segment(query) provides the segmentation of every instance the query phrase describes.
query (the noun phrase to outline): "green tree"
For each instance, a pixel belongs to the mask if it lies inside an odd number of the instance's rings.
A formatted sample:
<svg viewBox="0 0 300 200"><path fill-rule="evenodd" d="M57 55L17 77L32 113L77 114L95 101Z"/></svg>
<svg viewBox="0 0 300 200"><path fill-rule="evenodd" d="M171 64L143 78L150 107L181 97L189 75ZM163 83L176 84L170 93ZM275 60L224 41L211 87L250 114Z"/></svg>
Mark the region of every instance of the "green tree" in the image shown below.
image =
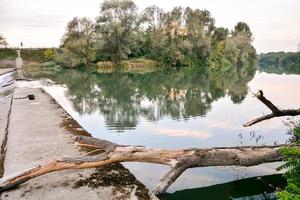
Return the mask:
<svg viewBox="0 0 300 200"><path fill-rule="evenodd" d="M252 33L249 26L247 26L249 25L243 22L238 22L236 26L235 25L232 35L234 36L238 36L236 35L242 34L248 38L250 38L251 40L252 36Z"/></svg>
<svg viewBox="0 0 300 200"><path fill-rule="evenodd" d="M151 7L147 7L141 14L140 17L141 29L143 37L141 40L140 46L145 57L151 59L155 59L164 60L162 59L163 55L163 52L165 48L165 44L168 37L167 36L164 31L164 19L165 15L164 11L160 8L156 6L149 6Z"/></svg>
<svg viewBox="0 0 300 200"><path fill-rule="evenodd" d="M124 59L127 59L129 54L131 54L131 49L129 48L134 41L135 43L135 36L138 26L137 8L133 1L129 0L105 0L101 5L100 10L100 14L97 19L96 23L96 27L98 35L98 46L101 53L105 55L106 59L108 59L114 62L119 62Z"/></svg>
<svg viewBox="0 0 300 200"><path fill-rule="evenodd" d="M151 6L146 8L142 11L140 18L140 22L145 24L146 26L146 30L155 32L163 29L163 22L164 12L162 9L156 6Z"/></svg>
<svg viewBox="0 0 300 200"><path fill-rule="evenodd" d="M8 44L6 40L3 36L3 35L0 34L0 47L3 46L6 48Z"/></svg>
<svg viewBox="0 0 300 200"><path fill-rule="evenodd" d="M215 29L214 25L215 21L211 16L210 12L206 10L201 10L197 9L193 10L189 7L185 9L185 21L187 32L187 38L193 45L192 50L190 56L191 56L193 60L198 60L198 62L202 63L208 60L211 54L211 35L214 29Z"/></svg>
<svg viewBox="0 0 300 200"><path fill-rule="evenodd" d="M57 59L63 62L63 63L73 67L81 65L90 66L92 61L95 59L94 45L95 41L95 36L94 25L92 21L87 18L79 18L75 17L73 20L68 23L66 32L62 39L61 46L63 51Z"/></svg>
<svg viewBox="0 0 300 200"><path fill-rule="evenodd" d="M215 29L212 35L212 46L218 45L217 44L217 43L222 41L226 40L229 34L229 30L227 28L219 27Z"/></svg>
<svg viewBox="0 0 300 200"><path fill-rule="evenodd" d="M160 8L156 6L152 6L148 7L140 13L137 12L137 8L132 0L105 0L100 7L100 12L94 27L93 23L85 18L80 19L75 18L69 24L65 35L62 41L63 53L58 55L56 60L62 60L66 64L72 66L76 66L81 64L90 65L94 58L94 54L98 55L94 61L112 61L112 63L119 63L124 60L133 59L142 57L158 61L164 66L208 66L211 68L218 68L222 67L225 71L230 68L254 65L254 61L256 53L252 45L252 34L248 24L239 21L229 35L229 30L222 27L216 28L214 19L211 15L209 11L197 9L178 7L174 7L172 10L165 12Z"/></svg>
<svg viewBox="0 0 300 200"><path fill-rule="evenodd" d="M240 67L243 65L247 65L248 64L253 65L255 61L256 57L256 52L255 48L251 45L252 41L252 33L249 27L246 23L242 22L238 22L233 31L232 32L232 36L230 39L235 45L238 50L238 56L236 65Z"/></svg>

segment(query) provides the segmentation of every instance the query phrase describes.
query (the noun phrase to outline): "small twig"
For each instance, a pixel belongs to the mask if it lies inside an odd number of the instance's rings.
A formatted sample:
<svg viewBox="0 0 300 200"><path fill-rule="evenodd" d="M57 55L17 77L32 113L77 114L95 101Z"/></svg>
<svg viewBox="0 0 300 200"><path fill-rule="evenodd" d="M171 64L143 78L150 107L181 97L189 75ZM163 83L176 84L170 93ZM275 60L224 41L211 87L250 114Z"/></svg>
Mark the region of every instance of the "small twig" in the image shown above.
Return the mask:
<svg viewBox="0 0 300 200"><path fill-rule="evenodd" d="M96 152L103 151L102 149L97 149L95 150L94 150L82 155L81 157L87 156L92 154Z"/></svg>

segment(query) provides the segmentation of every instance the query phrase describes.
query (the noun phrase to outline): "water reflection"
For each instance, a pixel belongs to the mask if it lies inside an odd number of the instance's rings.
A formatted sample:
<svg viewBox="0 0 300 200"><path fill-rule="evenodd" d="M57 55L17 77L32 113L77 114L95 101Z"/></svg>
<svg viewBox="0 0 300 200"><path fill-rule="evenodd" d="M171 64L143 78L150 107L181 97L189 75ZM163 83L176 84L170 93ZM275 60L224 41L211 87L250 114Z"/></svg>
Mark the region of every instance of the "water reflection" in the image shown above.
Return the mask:
<svg viewBox="0 0 300 200"><path fill-rule="evenodd" d="M176 120L186 120L192 117L205 116L211 108L211 104L222 97L229 96L233 103L241 103L245 98L248 91L247 84L253 77L255 73L255 67L241 70L234 68L225 72L217 71L208 72L200 69L189 69L162 71L144 74L126 74L122 73L104 74L99 74L69 70L58 70L57 73L48 73L46 67L44 72L40 71L36 74L32 71L29 73L35 77L43 77L47 76L56 82L65 85L68 89L66 96L71 100L76 111L81 114L90 114L98 110L104 118L107 127L121 132L128 129L134 129L139 122L140 118L144 118L148 121L154 122L166 117Z"/></svg>
<svg viewBox="0 0 300 200"><path fill-rule="evenodd" d="M273 189L278 188L282 188L285 186L286 182L282 176L283 175L270 175L272 176L258 177L244 179L223 184L216 185L202 188L191 189L187 190L179 191L172 194L166 194L159 198L162 200L178 200L187 199L192 200L205 199L209 199L226 200L230 199L235 200L247 200L251 199L256 200L268 200L277 199Z"/></svg>
<svg viewBox="0 0 300 200"><path fill-rule="evenodd" d="M35 78L49 78L60 84L45 88L84 128L94 136L122 144L129 144L144 145L148 147L174 149L181 148L247 145L274 144L274 142L283 143L289 138L282 122L286 118L276 118L247 129L243 128L242 124L251 119L269 111L265 106L255 99L249 91L257 91L257 89L263 89L266 95L282 108L299 107L300 91L297 87L300 82L300 75L279 75L255 72L255 68L235 68L225 72L219 71L204 71L197 69L172 70L145 74L97 74L72 70L65 70L59 67L44 68L43 70L37 69L26 70ZM279 163L272 163L239 170L228 168L196 168L185 171L175 183L169 188L168 193L189 188L196 188L231 181L242 178L276 173ZM123 163L132 173L150 189L154 189L160 179L167 171L168 167L137 163ZM222 195L222 190L217 194Z"/></svg>
<svg viewBox="0 0 300 200"><path fill-rule="evenodd" d="M277 74L300 74L300 63L297 65L285 65L283 66L279 65L273 66L275 65L269 65L261 64L258 68L259 71L262 72Z"/></svg>

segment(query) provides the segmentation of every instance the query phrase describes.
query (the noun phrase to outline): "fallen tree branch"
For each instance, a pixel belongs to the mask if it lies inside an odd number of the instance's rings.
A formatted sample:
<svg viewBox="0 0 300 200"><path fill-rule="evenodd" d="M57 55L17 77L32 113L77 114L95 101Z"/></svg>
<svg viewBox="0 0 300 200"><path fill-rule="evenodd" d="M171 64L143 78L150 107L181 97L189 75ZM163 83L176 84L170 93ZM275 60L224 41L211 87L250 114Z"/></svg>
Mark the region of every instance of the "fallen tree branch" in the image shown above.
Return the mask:
<svg viewBox="0 0 300 200"><path fill-rule="evenodd" d="M60 158L51 160L34 167L15 174L13 176L5 177L0 179L0 192L14 187L31 179L51 172L69 169L77 169L101 167L110 164L124 162L144 162L162 164L171 166L171 170L165 175L158 185L155 194L163 193L187 168L213 166L228 166L232 165L239 166L251 166L269 162L279 161L282 159L279 152L280 147L285 145L269 146L255 146L233 147L203 148L172 150L168 150L148 148L141 146L137 146L119 145L108 141L90 137L78 136L74 139L78 145L91 146L96 147L103 150L104 152L95 156L88 156L69 158Z"/></svg>
<svg viewBox="0 0 300 200"><path fill-rule="evenodd" d="M268 107L272 112L272 113L256 118L248 122L243 125L244 127L248 127L260 122L266 120L276 117L289 116L295 116L300 115L300 108L298 109L285 109L281 110L277 107L269 100L264 97L262 89L261 91L260 89L256 95L255 93L255 97Z"/></svg>

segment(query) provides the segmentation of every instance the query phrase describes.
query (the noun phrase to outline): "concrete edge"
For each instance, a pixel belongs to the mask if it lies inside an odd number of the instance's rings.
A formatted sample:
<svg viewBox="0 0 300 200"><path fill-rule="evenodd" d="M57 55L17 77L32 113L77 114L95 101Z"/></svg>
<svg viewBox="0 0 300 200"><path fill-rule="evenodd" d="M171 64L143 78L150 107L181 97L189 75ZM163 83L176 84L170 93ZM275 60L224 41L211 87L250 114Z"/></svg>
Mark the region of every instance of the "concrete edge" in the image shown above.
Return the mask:
<svg viewBox="0 0 300 200"><path fill-rule="evenodd" d="M83 128L66 110L48 93L45 89L41 88L41 91L50 98L50 101L63 111L64 116L63 117L63 122L61 126L70 132L74 136L80 135L93 137L92 136L92 135ZM111 168L107 170L114 170L114 168L121 171L125 173L129 173L136 179L135 184L136 184L142 188L143 188L143 191L137 191L138 189L137 187L135 190L139 193L145 192L145 190L147 190L147 194L141 194L141 196L143 196L148 195L150 199L154 200L158 200L158 198L142 183L126 168L120 163L118 164L114 164L113 163L112 168L109 166L104 168ZM85 153L90 151L91 149L88 147L80 147L79 149ZM140 198L143 199L145 198Z"/></svg>
<svg viewBox="0 0 300 200"><path fill-rule="evenodd" d="M4 163L6 152L6 145L8 137L8 130L10 121L10 117L12 105L13 99L13 93L10 98L11 98L10 101L9 106L10 106L8 111L7 118L6 126L4 132L4 134L0 136L0 154L0 179L3 176L4 172Z"/></svg>
<svg viewBox="0 0 300 200"><path fill-rule="evenodd" d="M15 68L11 68L13 69L6 72L0 74L0 76L13 72L19 69ZM8 69L6 68L0 68L3 69Z"/></svg>

